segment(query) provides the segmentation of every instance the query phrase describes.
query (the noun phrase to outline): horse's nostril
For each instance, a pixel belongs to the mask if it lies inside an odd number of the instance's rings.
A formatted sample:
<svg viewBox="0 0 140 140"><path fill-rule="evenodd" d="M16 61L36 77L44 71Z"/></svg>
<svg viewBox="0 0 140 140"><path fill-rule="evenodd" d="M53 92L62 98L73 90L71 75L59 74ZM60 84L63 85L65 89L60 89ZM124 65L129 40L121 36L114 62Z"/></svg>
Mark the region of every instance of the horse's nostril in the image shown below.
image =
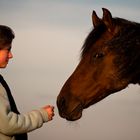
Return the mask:
<svg viewBox="0 0 140 140"><path fill-rule="evenodd" d="M63 98L61 98L60 102L62 107L63 106L65 105L65 101L64 96Z"/></svg>
<svg viewBox="0 0 140 140"><path fill-rule="evenodd" d="M63 97L59 99L58 104L59 109L62 110L64 108L65 104L65 98Z"/></svg>

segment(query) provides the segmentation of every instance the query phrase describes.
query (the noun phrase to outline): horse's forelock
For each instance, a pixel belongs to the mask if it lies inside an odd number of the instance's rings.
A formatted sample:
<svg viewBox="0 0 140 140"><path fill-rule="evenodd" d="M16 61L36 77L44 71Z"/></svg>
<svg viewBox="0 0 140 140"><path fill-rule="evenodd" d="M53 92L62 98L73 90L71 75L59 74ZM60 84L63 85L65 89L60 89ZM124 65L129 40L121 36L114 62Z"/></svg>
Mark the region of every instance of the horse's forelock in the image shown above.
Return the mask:
<svg viewBox="0 0 140 140"><path fill-rule="evenodd" d="M102 24L100 24L100 25L93 29L92 30L87 37L88 38L86 38L81 50L81 59L85 53L91 48L93 43L100 37L105 30L105 26Z"/></svg>

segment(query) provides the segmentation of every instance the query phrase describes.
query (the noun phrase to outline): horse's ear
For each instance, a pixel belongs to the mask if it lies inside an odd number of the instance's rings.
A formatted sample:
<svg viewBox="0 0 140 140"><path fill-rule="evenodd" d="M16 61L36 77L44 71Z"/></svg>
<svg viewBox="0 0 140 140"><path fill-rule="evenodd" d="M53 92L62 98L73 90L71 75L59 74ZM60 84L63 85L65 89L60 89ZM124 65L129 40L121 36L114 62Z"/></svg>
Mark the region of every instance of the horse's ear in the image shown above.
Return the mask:
<svg viewBox="0 0 140 140"><path fill-rule="evenodd" d="M97 15L95 11L93 11L92 15L92 19L93 25L94 27L98 26L101 22L101 20Z"/></svg>
<svg viewBox="0 0 140 140"><path fill-rule="evenodd" d="M109 10L104 8L102 8L103 12L103 21L107 28L109 32L112 32L114 28L113 19L111 14Z"/></svg>

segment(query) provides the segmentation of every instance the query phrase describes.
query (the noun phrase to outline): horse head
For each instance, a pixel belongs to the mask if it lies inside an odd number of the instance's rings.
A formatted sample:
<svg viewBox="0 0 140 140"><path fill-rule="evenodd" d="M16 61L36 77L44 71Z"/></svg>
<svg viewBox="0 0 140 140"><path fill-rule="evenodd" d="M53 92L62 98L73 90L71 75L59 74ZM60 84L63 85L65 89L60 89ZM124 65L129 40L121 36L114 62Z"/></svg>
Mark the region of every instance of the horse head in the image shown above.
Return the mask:
<svg viewBox="0 0 140 140"><path fill-rule="evenodd" d="M94 10L92 16L93 27L94 27L87 37L84 44L83 44L80 62L79 63L75 70L72 74L68 79L62 88L57 98L57 104L60 116L68 120L73 121L81 118L83 109L84 109L98 102L106 97L111 94L121 90L127 87L131 83L135 84L140 82L140 65L138 64L140 60L140 24L133 22L120 18L113 18L109 10L103 8L103 17L100 19Z"/></svg>

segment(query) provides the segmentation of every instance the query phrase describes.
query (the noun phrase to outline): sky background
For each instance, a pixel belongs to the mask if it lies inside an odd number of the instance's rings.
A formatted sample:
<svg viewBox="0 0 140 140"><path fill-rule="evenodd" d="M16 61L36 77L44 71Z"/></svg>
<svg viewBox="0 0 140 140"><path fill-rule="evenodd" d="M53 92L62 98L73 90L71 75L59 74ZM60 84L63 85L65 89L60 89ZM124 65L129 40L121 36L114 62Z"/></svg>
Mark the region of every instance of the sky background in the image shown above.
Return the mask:
<svg viewBox="0 0 140 140"><path fill-rule="evenodd" d="M108 97L102 101L90 107L83 112L83 117L78 121L71 123L59 117L56 106L56 98L64 83L74 70L79 61L81 47L86 37L92 28L92 22L91 18L92 12L94 9L101 18L102 16L102 7L108 8L111 12L113 17L119 17L128 19L133 21L140 22L140 0L99 0L25 0L0 0L0 24L9 25L14 31L16 37L13 42L13 46L12 50L14 57L10 62L7 68L0 71L9 84L14 97L21 112L24 113L31 111L32 109L36 109L48 104L51 104L55 106L55 115L54 120L48 123L44 124L42 128L29 133L29 140L59 140L106 140L140 140L140 87L137 85L129 85L129 87L119 92Z"/></svg>

